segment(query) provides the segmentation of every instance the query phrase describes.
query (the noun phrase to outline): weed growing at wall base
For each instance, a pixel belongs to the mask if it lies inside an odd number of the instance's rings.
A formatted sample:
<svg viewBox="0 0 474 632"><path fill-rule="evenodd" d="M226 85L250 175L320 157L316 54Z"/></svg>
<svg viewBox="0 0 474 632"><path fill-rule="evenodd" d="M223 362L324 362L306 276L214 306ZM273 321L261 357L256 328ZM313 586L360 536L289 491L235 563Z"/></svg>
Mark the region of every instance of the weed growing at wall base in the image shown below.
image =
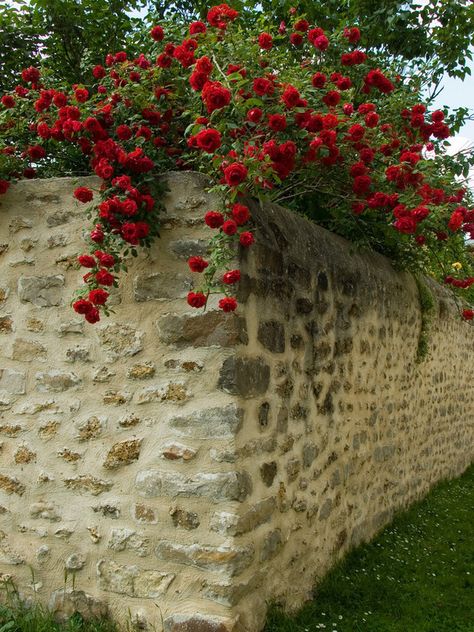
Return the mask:
<svg viewBox="0 0 474 632"><path fill-rule="evenodd" d="M474 628L474 529L472 515L474 504L474 465L461 478L440 484L422 501L400 516L373 541L355 550L325 578L315 591L314 601L305 606L296 616L290 617L275 609L270 614L265 632L315 632L322 630L329 632L472 632Z"/></svg>
<svg viewBox="0 0 474 632"><path fill-rule="evenodd" d="M116 625L110 620L106 619L101 619L85 621L79 614L75 614L65 622L60 623L55 619L54 615L45 608L38 605L27 607L19 602L9 605L0 605L0 632L120 632Z"/></svg>

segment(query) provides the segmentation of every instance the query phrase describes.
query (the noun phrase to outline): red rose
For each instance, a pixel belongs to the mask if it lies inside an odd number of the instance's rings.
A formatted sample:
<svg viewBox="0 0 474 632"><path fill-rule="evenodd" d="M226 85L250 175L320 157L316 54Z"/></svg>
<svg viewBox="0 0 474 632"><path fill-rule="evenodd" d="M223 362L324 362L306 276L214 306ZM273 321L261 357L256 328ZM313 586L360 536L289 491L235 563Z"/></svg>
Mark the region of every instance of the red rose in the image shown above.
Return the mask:
<svg viewBox="0 0 474 632"><path fill-rule="evenodd" d="M380 118L378 114L375 112L369 112L365 117L365 122L366 126L370 128L374 128L376 127L378 123Z"/></svg>
<svg viewBox="0 0 474 632"><path fill-rule="evenodd" d="M460 211L454 211L451 215L451 216L448 223L448 227L451 231L456 232L462 225L464 221L464 214Z"/></svg>
<svg viewBox="0 0 474 632"><path fill-rule="evenodd" d="M95 278L98 284L108 286L112 286L114 283L114 276L104 269L101 269L96 273Z"/></svg>
<svg viewBox="0 0 474 632"><path fill-rule="evenodd" d="M221 299L218 304L219 308L223 310L225 312L229 312L234 311L237 307L237 301L235 298L231 297L226 297L222 299Z"/></svg>
<svg viewBox="0 0 474 632"><path fill-rule="evenodd" d="M74 310L77 313L82 314L86 314L91 311L93 307L92 303L84 299L80 299L76 301L75 301L72 306Z"/></svg>
<svg viewBox="0 0 474 632"><path fill-rule="evenodd" d="M156 59L156 64L158 67L165 68L169 68L171 65L173 60L170 56L164 53L161 53Z"/></svg>
<svg viewBox="0 0 474 632"><path fill-rule="evenodd" d="M212 153L221 146L221 135L219 131L211 128L212 129L205 129L199 132L195 137L197 145L199 148L208 153Z"/></svg>
<svg viewBox="0 0 474 632"><path fill-rule="evenodd" d="M258 38L258 43L261 49L266 50L268 50L272 48L273 44L273 40L272 36L268 33L261 33Z"/></svg>
<svg viewBox="0 0 474 632"><path fill-rule="evenodd" d="M285 89L282 95L282 100L286 106L286 107L291 108L296 107L300 103L301 99L299 91L292 85L288 85Z"/></svg>
<svg viewBox="0 0 474 632"><path fill-rule="evenodd" d="M98 260L103 267L110 268L114 266L115 264L115 258L112 254L101 252L103 251L95 251L95 255Z"/></svg>
<svg viewBox="0 0 474 632"><path fill-rule="evenodd" d="M244 205L239 203L235 203L232 208L232 216L234 220L238 226L244 225L249 219L250 215L248 207Z"/></svg>
<svg viewBox="0 0 474 632"><path fill-rule="evenodd" d="M464 319L468 321L472 320L474 317L474 310L470 309L464 309L462 313Z"/></svg>
<svg viewBox="0 0 474 632"><path fill-rule="evenodd" d="M10 185L10 182L6 180L0 178L0 194L5 194L7 191Z"/></svg>
<svg viewBox="0 0 474 632"><path fill-rule="evenodd" d="M83 203L85 203L90 202L93 198L93 194L92 190L86 187L78 187L74 192L73 194L76 199Z"/></svg>
<svg viewBox="0 0 474 632"><path fill-rule="evenodd" d="M223 283L229 285L234 284L240 280L241 276L240 270L234 270L227 272L223 275L222 279Z"/></svg>
<svg viewBox="0 0 474 632"><path fill-rule="evenodd" d="M96 228L91 231L90 236L91 240L95 242L96 243L102 243L104 239L104 233L99 224Z"/></svg>
<svg viewBox="0 0 474 632"><path fill-rule="evenodd" d="M230 236L235 234L237 230L237 225L235 221L233 220L228 220L223 223L222 227L222 231L226 234Z"/></svg>
<svg viewBox="0 0 474 632"><path fill-rule="evenodd" d="M325 74L320 72L316 72L312 77L312 85L316 88L320 88L324 87L325 84L327 79Z"/></svg>
<svg viewBox="0 0 474 632"><path fill-rule="evenodd" d="M269 95L273 94L274 90L274 86L272 82L264 77L258 77L253 80L253 90L258 96Z"/></svg>
<svg viewBox="0 0 474 632"><path fill-rule="evenodd" d="M85 254L83 255L78 256L78 261L81 266L88 268L93 268L96 266L96 262L94 258L90 255Z"/></svg>
<svg viewBox="0 0 474 632"><path fill-rule="evenodd" d="M299 33L291 33L289 38L292 45L296 46L300 46L302 44L303 40L303 36Z"/></svg>
<svg viewBox="0 0 474 632"><path fill-rule="evenodd" d="M23 70L21 74L23 81L34 84L38 83L38 82L40 78L40 74L39 70L31 66L28 68Z"/></svg>
<svg viewBox="0 0 474 632"><path fill-rule="evenodd" d="M44 158L46 156L46 152L44 148L39 145L35 145L33 146L28 147L28 155L29 155L31 159L36 160Z"/></svg>
<svg viewBox="0 0 474 632"><path fill-rule="evenodd" d="M205 215L204 219L206 224L211 228L218 228L222 226L224 222L224 218L222 213L214 211L208 211Z"/></svg>
<svg viewBox="0 0 474 632"><path fill-rule="evenodd" d="M274 131L281 131L285 130L287 125L287 121L285 116L280 114L273 114L268 117L268 126Z"/></svg>
<svg viewBox="0 0 474 632"><path fill-rule="evenodd" d="M224 174L225 182L230 186L237 186L242 183L245 179L247 175L248 171L246 167L243 164L235 162L237 163L232 163L224 169Z"/></svg>
<svg viewBox="0 0 474 632"><path fill-rule="evenodd" d="M109 293L105 290L101 288L90 290L89 295L89 301L96 305L104 305L109 297Z"/></svg>
<svg viewBox="0 0 474 632"><path fill-rule="evenodd" d="M363 175L354 177L353 187L352 185L353 192L359 195L366 193L370 189L371 183L371 178L366 175Z"/></svg>
<svg viewBox="0 0 474 632"><path fill-rule="evenodd" d="M76 89L74 94L76 99L79 103L83 103L87 101L89 97L89 93L87 89L83 88L79 88L77 89Z"/></svg>
<svg viewBox="0 0 474 632"><path fill-rule="evenodd" d="M189 82L191 86L194 91L198 91L202 90L205 85L208 81L208 75L203 72L194 71L189 78Z"/></svg>
<svg viewBox="0 0 474 632"><path fill-rule="evenodd" d="M213 66L212 62L208 56L202 56L202 57L196 60L195 68L195 72L196 71L203 73L207 75L211 74L212 70L213 70Z"/></svg>
<svg viewBox="0 0 474 632"><path fill-rule="evenodd" d="M205 261L202 257L198 256L193 256L195 257L190 257L188 261L188 264L192 272L196 272L200 273L204 271L208 266L209 265L207 261Z"/></svg>
<svg viewBox="0 0 474 632"><path fill-rule="evenodd" d="M93 307L90 311L85 314L85 318L89 323L93 324L99 321L100 319L100 314L97 308Z"/></svg>
<svg viewBox="0 0 474 632"><path fill-rule="evenodd" d="M195 21L190 24L189 31L190 34L193 35L201 33L205 33L207 29L206 25L201 21Z"/></svg>
<svg viewBox="0 0 474 632"><path fill-rule="evenodd" d="M152 28L150 32L151 37L156 41L162 41L164 37L164 31L162 27L157 25Z"/></svg>
<svg viewBox="0 0 474 632"><path fill-rule="evenodd" d="M207 297L201 292L193 293L195 292L189 292L187 296L187 302L191 307L198 308L202 307L206 304L207 300Z"/></svg>
<svg viewBox="0 0 474 632"><path fill-rule="evenodd" d="M228 22L235 20L239 15L237 11L231 8L226 4L221 4L211 8L208 12L207 16L207 20L210 25L221 29L225 29Z"/></svg>
<svg viewBox="0 0 474 632"><path fill-rule="evenodd" d="M406 216L400 218L395 221L393 225L395 229L402 233L407 234L413 234L416 230L416 220L410 216Z"/></svg>
<svg viewBox="0 0 474 632"><path fill-rule="evenodd" d="M261 119L263 115L263 111L259 107L255 107L248 110L246 117L247 120L254 123L258 123Z"/></svg>
<svg viewBox="0 0 474 632"><path fill-rule="evenodd" d="M93 67L92 73L95 79L100 79L106 76L106 72L102 65L97 65Z"/></svg>
<svg viewBox="0 0 474 632"><path fill-rule="evenodd" d="M239 242L243 247L247 247L251 246L254 242L255 240L253 234L250 232L242 232L239 237Z"/></svg>
<svg viewBox="0 0 474 632"><path fill-rule="evenodd" d="M335 90L326 93L322 99L323 102L329 107L334 107L340 102L341 96L339 92Z"/></svg>
<svg viewBox="0 0 474 632"><path fill-rule="evenodd" d="M125 125L120 125L116 128L115 132L117 136L120 140L129 140L132 136L132 132L129 126Z"/></svg>
<svg viewBox="0 0 474 632"><path fill-rule="evenodd" d="M357 43L360 39L360 30L356 27L351 27L349 28L345 28L343 32L343 36L351 43Z"/></svg>
<svg viewBox="0 0 474 632"><path fill-rule="evenodd" d="M6 108L13 108L15 105L15 99L10 95L6 95L2 96L1 101L2 105Z"/></svg>
<svg viewBox="0 0 474 632"><path fill-rule="evenodd" d="M305 32L307 31L309 27L309 23L306 19L301 19L296 22L295 21L294 27L293 27L295 31Z"/></svg>
<svg viewBox="0 0 474 632"><path fill-rule="evenodd" d="M329 42L328 38L324 35L320 35L320 36L315 38L312 42L315 47L319 50L324 51L329 47Z"/></svg>
<svg viewBox="0 0 474 632"><path fill-rule="evenodd" d="M214 110L223 108L229 104L231 99L231 92L219 82L214 82L208 81L204 86L202 92L201 97L206 106L209 113L212 113Z"/></svg>

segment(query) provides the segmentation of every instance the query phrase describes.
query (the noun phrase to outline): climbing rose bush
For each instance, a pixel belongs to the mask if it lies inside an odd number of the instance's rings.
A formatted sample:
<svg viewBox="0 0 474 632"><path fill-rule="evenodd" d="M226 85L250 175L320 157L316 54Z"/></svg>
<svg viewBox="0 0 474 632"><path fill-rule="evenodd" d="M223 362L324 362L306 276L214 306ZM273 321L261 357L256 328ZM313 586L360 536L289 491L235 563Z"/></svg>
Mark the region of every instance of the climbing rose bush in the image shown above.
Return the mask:
<svg viewBox="0 0 474 632"><path fill-rule="evenodd" d="M222 293L219 306L225 313L237 309L236 288L241 275L233 262L238 248L250 248L254 241L250 208L253 201L279 201L361 244L380 250L408 268L432 274L465 296L474 281L470 256L465 246L465 236L474 237L474 216L468 191L458 184L456 163L444 156L444 145L450 134L447 112L427 110L410 77L402 77L392 68L381 68L378 60L369 58L361 44L361 32L356 25L328 34L292 10L288 23L273 25L263 22L251 33L234 9L222 3L209 9L206 22L197 20L186 26L169 23L152 26L145 51L131 59L124 50L108 54L103 64L91 68L89 85L56 86L46 69L24 68L16 90L0 98L0 193L6 192L12 180L44 176L93 173L102 180L98 192L82 185L73 191L91 225L88 232L89 251L77 257L85 272L72 308L93 324L107 311L110 288L117 286L127 257L150 245L158 235L164 188L157 175L169 170L195 169L209 176L211 190L221 193L222 207L208 209L203 218L210 231L210 256L189 258L190 271L201 276L187 300L191 307L204 308L210 293ZM465 308L464 317L472 320L472 310Z"/></svg>

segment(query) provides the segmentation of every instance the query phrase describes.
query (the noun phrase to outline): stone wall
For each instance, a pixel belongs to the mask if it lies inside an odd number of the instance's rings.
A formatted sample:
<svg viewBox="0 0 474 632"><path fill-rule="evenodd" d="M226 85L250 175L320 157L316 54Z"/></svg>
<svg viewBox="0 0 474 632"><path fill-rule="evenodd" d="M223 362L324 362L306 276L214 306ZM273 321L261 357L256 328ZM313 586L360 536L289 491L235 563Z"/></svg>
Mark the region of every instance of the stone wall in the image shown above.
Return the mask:
<svg viewBox="0 0 474 632"><path fill-rule="evenodd" d="M417 286L410 276L396 273L383 257L354 254L347 242L278 207L253 208L258 244L242 254L241 308L230 316L217 311L215 299L205 313L190 309L183 298L194 283L185 261L190 254L204 254L208 234L201 217L217 203L204 190L205 181L197 174L171 174L160 243L133 263L121 290L114 295L115 315L93 327L72 312L68 304L81 276L74 259L82 250L83 208L72 201L73 179L57 179L19 183L1 198L0 245L0 572L16 584L23 596L40 600L58 611L103 612L107 607L117 619L172 632L255 632L263 625L267 601L278 599L292 608L302 604L315 582L349 547L371 537L399 509L423 495L437 480L461 473L474 457L474 379L472 330L458 316L448 294L433 284L437 308L431 325L429 358L415 362L421 319Z"/></svg>

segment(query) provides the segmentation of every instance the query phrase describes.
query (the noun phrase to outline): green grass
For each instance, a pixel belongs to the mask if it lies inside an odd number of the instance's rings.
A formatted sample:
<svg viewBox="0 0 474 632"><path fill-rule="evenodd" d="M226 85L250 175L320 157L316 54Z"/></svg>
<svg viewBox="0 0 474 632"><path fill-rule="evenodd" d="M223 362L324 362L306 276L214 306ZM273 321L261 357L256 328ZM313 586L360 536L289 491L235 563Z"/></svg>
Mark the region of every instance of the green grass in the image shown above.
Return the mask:
<svg viewBox="0 0 474 632"><path fill-rule="evenodd" d="M271 608L265 632L314 632L322 630L338 632L474 632L474 465L461 478L438 485L425 499L398 516L375 540L352 551L323 581L315 590L314 601L308 603L296 615L288 616L277 608Z"/></svg>
<svg viewBox="0 0 474 632"><path fill-rule="evenodd" d="M34 605L30 607L23 605L16 599L7 605L0 605L0 632L120 632L113 622L107 619L103 619L84 621L80 615L73 615L66 623L59 623L55 620L53 615L46 609L38 605Z"/></svg>

